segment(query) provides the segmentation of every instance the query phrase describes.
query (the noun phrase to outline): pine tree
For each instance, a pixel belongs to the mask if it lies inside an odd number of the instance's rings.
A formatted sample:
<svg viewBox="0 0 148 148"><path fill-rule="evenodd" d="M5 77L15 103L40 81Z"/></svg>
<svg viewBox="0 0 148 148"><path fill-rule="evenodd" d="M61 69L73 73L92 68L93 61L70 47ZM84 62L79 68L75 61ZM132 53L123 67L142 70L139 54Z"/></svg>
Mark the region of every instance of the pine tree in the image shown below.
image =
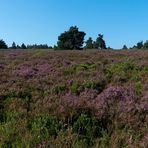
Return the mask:
<svg viewBox="0 0 148 148"><path fill-rule="evenodd" d="M8 47L4 41L2 40L0 40L0 49L7 49Z"/></svg>
<svg viewBox="0 0 148 148"><path fill-rule="evenodd" d="M101 34L99 34L96 40L96 42L94 42L94 47L97 49L106 49L106 44L103 38L103 35Z"/></svg>
<svg viewBox="0 0 148 148"><path fill-rule="evenodd" d="M91 37L89 37L89 39L85 42L86 44L85 49L93 49L93 41Z"/></svg>
<svg viewBox="0 0 148 148"><path fill-rule="evenodd" d="M26 49L27 48L25 44L24 43L21 45L21 49Z"/></svg>
<svg viewBox="0 0 148 148"><path fill-rule="evenodd" d="M125 46L124 44L122 49L128 49L126 45Z"/></svg>
<svg viewBox="0 0 148 148"><path fill-rule="evenodd" d="M12 47L10 48L15 49L18 47L16 47L16 43L14 41L12 44Z"/></svg>

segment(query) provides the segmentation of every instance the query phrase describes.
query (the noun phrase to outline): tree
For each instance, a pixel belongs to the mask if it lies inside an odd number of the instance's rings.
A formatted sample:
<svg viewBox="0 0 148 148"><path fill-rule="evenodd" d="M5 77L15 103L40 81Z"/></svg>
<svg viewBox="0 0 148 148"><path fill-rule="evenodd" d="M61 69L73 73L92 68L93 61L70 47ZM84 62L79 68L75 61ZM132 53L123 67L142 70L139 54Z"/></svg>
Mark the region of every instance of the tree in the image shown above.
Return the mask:
<svg viewBox="0 0 148 148"><path fill-rule="evenodd" d="M148 49L148 40L144 43L143 47L144 49Z"/></svg>
<svg viewBox="0 0 148 148"><path fill-rule="evenodd" d="M68 31L66 31L63 33L58 37L58 41L57 44L59 49L73 49L71 50L76 49L81 49L83 45L84 41L84 36L86 35L85 32L80 32L76 26L72 26Z"/></svg>
<svg viewBox="0 0 148 148"><path fill-rule="evenodd" d="M12 44L12 48L11 46L12 49L16 49L17 47L14 41Z"/></svg>
<svg viewBox="0 0 148 148"><path fill-rule="evenodd" d="M125 46L124 44L122 49L128 49L126 45Z"/></svg>
<svg viewBox="0 0 148 148"><path fill-rule="evenodd" d="M0 49L7 49L8 47L4 41L2 40L0 40Z"/></svg>
<svg viewBox="0 0 148 148"><path fill-rule="evenodd" d="M85 42L86 44L85 49L93 49L93 41L91 37L89 37L89 39Z"/></svg>
<svg viewBox="0 0 148 148"><path fill-rule="evenodd" d="M109 46L107 48L107 49L111 50L114 49Z"/></svg>
<svg viewBox="0 0 148 148"><path fill-rule="evenodd" d="M103 38L103 35L101 34L99 34L96 40L96 42L94 42L94 48L99 49L106 49L106 44Z"/></svg>
<svg viewBox="0 0 148 148"><path fill-rule="evenodd" d="M16 47L17 49L21 49L21 48L18 44Z"/></svg>
<svg viewBox="0 0 148 148"><path fill-rule="evenodd" d="M24 43L21 45L21 49L26 49L27 48L25 44Z"/></svg>
<svg viewBox="0 0 148 148"><path fill-rule="evenodd" d="M139 49L143 48L143 41L139 42L138 42L136 47Z"/></svg>
<svg viewBox="0 0 148 148"><path fill-rule="evenodd" d="M53 47L54 50L57 50L58 48L55 44Z"/></svg>

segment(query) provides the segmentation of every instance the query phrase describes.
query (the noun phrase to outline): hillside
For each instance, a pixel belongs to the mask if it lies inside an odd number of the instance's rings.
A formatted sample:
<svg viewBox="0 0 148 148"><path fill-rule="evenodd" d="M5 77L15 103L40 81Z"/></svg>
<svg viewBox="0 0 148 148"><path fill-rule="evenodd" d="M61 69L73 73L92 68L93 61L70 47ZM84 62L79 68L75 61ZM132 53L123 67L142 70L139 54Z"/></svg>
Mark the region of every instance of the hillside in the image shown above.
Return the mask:
<svg viewBox="0 0 148 148"><path fill-rule="evenodd" d="M144 50L131 50L114 51L110 50L102 51L95 50L77 51L61 51L39 50L0 50L0 147L36 147L40 148L49 147L54 148L59 147L63 148L78 147L99 147L103 148L110 147L148 147L148 51Z"/></svg>

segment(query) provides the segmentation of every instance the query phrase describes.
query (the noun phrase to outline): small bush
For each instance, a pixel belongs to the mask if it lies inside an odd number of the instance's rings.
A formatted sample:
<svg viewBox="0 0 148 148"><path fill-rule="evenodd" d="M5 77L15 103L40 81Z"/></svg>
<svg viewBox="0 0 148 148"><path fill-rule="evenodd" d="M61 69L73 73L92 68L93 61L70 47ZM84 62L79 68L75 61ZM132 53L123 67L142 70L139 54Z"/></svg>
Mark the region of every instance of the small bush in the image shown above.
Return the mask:
<svg viewBox="0 0 148 148"><path fill-rule="evenodd" d="M71 92L78 95L83 88L83 86L79 83L81 82L76 81L75 82L74 81L70 87Z"/></svg>
<svg viewBox="0 0 148 148"><path fill-rule="evenodd" d="M91 71L96 70L96 64L79 64L81 65L76 65L76 71Z"/></svg>
<svg viewBox="0 0 148 148"><path fill-rule="evenodd" d="M141 95L143 90L143 86L141 82L139 82L141 81L137 82L135 86L136 88L136 93L139 95Z"/></svg>
<svg viewBox="0 0 148 148"><path fill-rule="evenodd" d="M104 80L101 80L100 82L86 81L83 83L83 87L85 88L97 90L100 94L101 91L103 91L104 87L105 89L106 83Z"/></svg>
<svg viewBox="0 0 148 148"><path fill-rule="evenodd" d="M60 85L62 86L56 86L52 91L53 93L59 95L57 94L62 94L66 92L67 88L65 85Z"/></svg>
<svg viewBox="0 0 148 148"><path fill-rule="evenodd" d="M64 70L64 74L65 76L75 74L76 71L74 66L70 66L72 67L66 68Z"/></svg>

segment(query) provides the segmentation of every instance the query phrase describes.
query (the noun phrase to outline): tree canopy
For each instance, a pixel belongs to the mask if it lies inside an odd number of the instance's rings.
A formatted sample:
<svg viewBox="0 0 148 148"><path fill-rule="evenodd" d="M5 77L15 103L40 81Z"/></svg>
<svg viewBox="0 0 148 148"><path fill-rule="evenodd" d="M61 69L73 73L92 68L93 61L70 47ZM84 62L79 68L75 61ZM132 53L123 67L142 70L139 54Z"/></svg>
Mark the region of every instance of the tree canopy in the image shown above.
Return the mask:
<svg viewBox="0 0 148 148"><path fill-rule="evenodd" d="M93 46L93 41L91 37L89 37L89 39L85 42L86 44L85 49L93 49L94 45Z"/></svg>
<svg viewBox="0 0 148 148"><path fill-rule="evenodd" d="M16 43L14 41L12 44L12 47L9 48L16 49L17 49Z"/></svg>
<svg viewBox="0 0 148 148"><path fill-rule="evenodd" d="M85 32L79 31L79 30L76 26L72 26L68 31L66 31L63 33L58 37L58 41L57 44L59 49L81 49L83 45L84 42L84 38L86 34Z"/></svg>
<svg viewBox="0 0 148 148"><path fill-rule="evenodd" d="M127 49L129 48L125 45L124 44L122 49Z"/></svg>
<svg viewBox="0 0 148 148"><path fill-rule="evenodd" d="M23 43L22 42L21 49L27 49L26 45Z"/></svg>
<svg viewBox="0 0 148 148"><path fill-rule="evenodd" d="M143 41L139 42L138 42L136 47L139 49L143 48Z"/></svg>
<svg viewBox="0 0 148 148"><path fill-rule="evenodd" d="M94 42L94 48L99 49L106 49L106 44L104 38L103 40L103 35L101 34L99 34L96 40L96 42Z"/></svg>
<svg viewBox="0 0 148 148"><path fill-rule="evenodd" d="M6 41L0 40L0 49L7 49L8 47L5 42Z"/></svg>
<svg viewBox="0 0 148 148"><path fill-rule="evenodd" d="M143 48L148 49L148 40L144 43Z"/></svg>

